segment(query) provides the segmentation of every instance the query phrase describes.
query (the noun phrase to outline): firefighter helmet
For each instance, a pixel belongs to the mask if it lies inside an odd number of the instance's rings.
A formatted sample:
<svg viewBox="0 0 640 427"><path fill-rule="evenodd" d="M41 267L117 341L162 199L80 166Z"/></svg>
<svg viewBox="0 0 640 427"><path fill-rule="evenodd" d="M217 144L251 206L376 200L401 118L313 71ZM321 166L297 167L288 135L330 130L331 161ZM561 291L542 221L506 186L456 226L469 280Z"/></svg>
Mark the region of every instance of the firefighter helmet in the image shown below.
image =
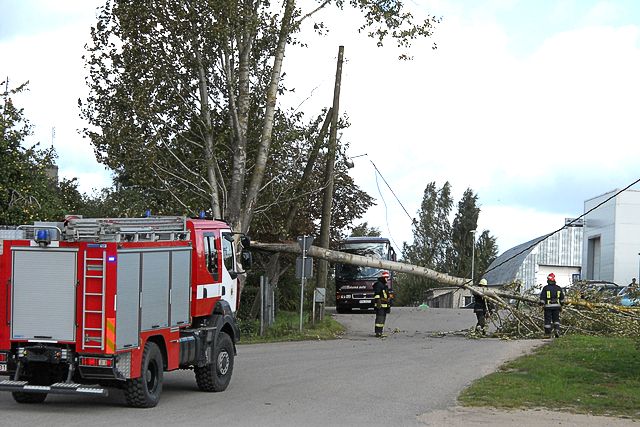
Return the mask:
<svg viewBox="0 0 640 427"><path fill-rule="evenodd" d="M385 279L389 279L390 275L388 271L382 271L379 276L380 277Z"/></svg>
<svg viewBox="0 0 640 427"><path fill-rule="evenodd" d="M553 282L557 281L555 279L555 275L554 273L550 273L547 277L548 282L549 281L553 281Z"/></svg>
<svg viewBox="0 0 640 427"><path fill-rule="evenodd" d="M479 286L487 286L488 284L487 280L483 278L479 281Z"/></svg>

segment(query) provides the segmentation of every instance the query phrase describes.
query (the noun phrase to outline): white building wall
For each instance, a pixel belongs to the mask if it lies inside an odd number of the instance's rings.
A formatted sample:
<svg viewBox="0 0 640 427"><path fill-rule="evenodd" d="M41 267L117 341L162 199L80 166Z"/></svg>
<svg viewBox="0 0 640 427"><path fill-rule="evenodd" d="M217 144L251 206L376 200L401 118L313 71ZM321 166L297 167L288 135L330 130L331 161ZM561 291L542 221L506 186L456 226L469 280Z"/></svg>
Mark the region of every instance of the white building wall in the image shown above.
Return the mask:
<svg viewBox="0 0 640 427"><path fill-rule="evenodd" d="M618 284L623 285L630 283L632 278L638 278L638 274L640 265L640 227L640 191L627 190L616 197L615 237L614 252L613 281Z"/></svg>
<svg viewBox="0 0 640 427"><path fill-rule="evenodd" d="M584 234L582 256L582 280L599 280L614 281L614 259L615 227L616 201L612 199L585 216L583 230ZM618 190L614 191L595 197L584 202L584 211L586 212L596 206ZM594 245L589 242L599 242L593 254Z"/></svg>
<svg viewBox="0 0 640 427"><path fill-rule="evenodd" d="M549 273L554 273L558 285L564 288L571 285L573 274L580 273L580 267L574 266L558 266L540 265L538 272L536 275L536 284L540 287L546 285L546 280Z"/></svg>

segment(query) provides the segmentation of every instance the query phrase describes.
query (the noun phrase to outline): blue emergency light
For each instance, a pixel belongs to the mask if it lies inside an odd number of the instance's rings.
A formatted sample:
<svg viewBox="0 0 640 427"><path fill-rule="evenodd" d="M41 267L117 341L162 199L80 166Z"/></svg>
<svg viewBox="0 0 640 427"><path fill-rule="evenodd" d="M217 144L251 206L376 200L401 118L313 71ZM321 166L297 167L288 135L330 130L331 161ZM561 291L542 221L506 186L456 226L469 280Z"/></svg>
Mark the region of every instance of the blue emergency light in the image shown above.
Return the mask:
<svg viewBox="0 0 640 427"><path fill-rule="evenodd" d="M49 230L43 229L45 230L37 230L35 240L40 246L46 246L50 244L51 240Z"/></svg>

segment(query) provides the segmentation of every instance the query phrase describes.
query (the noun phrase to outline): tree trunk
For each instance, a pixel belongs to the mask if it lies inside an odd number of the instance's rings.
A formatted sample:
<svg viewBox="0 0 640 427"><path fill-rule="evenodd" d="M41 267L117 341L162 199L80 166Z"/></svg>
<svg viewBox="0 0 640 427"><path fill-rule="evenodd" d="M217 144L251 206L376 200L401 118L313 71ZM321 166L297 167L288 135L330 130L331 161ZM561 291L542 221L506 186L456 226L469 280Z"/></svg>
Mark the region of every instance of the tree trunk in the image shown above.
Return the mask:
<svg viewBox="0 0 640 427"><path fill-rule="evenodd" d="M471 280L455 277L426 268L414 265L363 256L311 246L307 252L308 256L333 262L384 269L399 272L425 277L436 281L443 284L455 286L463 286ZM301 253L300 246L296 243L270 243L252 242L251 246L255 248L267 251L276 252Z"/></svg>
<svg viewBox="0 0 640 427"><path fill-rule="evenodd" d="M198 65L199 79L200 111L202 124L204 128L205 142L205 156L207 163L207 175L209 183L211 187L211 204L212 214L214 218L222 218L222 213L218 188L218 184L215 172L216 159L214 158L212 125L208 101L208 86L205 71L202 62L200 52L196 50L196 56Z"/></svg>
<svg viewBox="0 0 640 427"><path fill-rule="evenodd" d="M265 113L260 142L258 149L254 170L248 190L246 199L240 223L241 229L237 230L247 234L249 227L257 201L258 195L262 184L272 136L275 111L278 88L280 79L285 50L290 32L292 18L295 6L295 0L286 0L277 46L274 58L274 63L266 96L266 104Z"/></svg>
<svg viewBox="0 0 640 427"><path fill-rule="evenodd" d="M471 286L471 280L452 276L423 267L404 263L362 256L311 246L307 252L308 256L333 262L384 269L431 279L443 285L454 286L470 290L474 294L485 296L504 305L503 299L512 299L534 305L538 304L539 298L516 294L497 289L475 286ZM589 310L594 309L603 309L619 313L636 315L640 314L640 307L626 307L608 303L599 303L582 300L567 300L565 304ZM301 247L296 243L270 243L252 242L251 246L258 249L273 252L301 253Z"/></svg>

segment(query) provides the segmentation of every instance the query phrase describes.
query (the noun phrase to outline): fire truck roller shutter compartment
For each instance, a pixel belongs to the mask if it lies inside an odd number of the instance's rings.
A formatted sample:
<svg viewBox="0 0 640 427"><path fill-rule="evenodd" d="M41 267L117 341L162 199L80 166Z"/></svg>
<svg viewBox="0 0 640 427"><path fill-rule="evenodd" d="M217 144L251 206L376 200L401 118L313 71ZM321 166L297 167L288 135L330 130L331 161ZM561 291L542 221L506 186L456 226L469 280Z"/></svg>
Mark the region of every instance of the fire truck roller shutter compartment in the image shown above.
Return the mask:
<svg viewBox="0 0 640 427"><path fill-rule="evenodd" d="M180 326L190 322L190 304L191 282L191 248L171 251L171 265L170 302L171 306L170 317L170 326Z"/></svg>
<svg viewBox="0 0 640 427"><path fill-rule="evenodd" d="M125 253L119 252L117 259L117 296L116 319L116 348L119 350L138 346L139 331L138 328L139 323L140 271L140 266L141 254L138 252L131 252Z"/></svg>
<svg viewBox="0 0 640 427"><path fill-rule="evenodd" d="M118 252L118 280L116 320L116 341L118 350L137 346L139 333L137 328L139 316L141 316L141 331L150 330L172 326L179 326L189 322L191 281L191 248L187 247L151 249L123 249Z"/></svg>
<svg viewBox="0 0 640 427"><path fill-rule="evenodd" d="M12 339L26 339L48 341L75 341L75 315L77 271L77 249L13 247L12 306Z"/></svg>
<svg viewBox="0 0 640 427"><path fill-rule="evenodd" d="M147 251L142 253L142 297L141 330L144 331L168 327L169 321L169 313L168 309L169 305L169 253L166 249L161 251Z"/></svg>

